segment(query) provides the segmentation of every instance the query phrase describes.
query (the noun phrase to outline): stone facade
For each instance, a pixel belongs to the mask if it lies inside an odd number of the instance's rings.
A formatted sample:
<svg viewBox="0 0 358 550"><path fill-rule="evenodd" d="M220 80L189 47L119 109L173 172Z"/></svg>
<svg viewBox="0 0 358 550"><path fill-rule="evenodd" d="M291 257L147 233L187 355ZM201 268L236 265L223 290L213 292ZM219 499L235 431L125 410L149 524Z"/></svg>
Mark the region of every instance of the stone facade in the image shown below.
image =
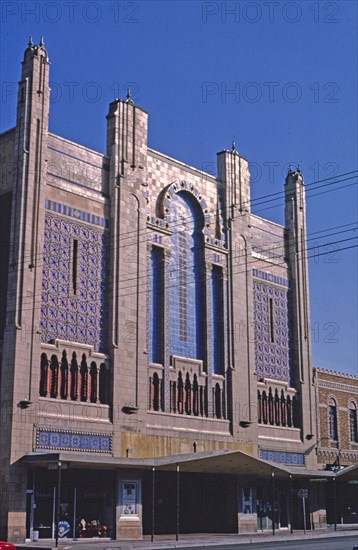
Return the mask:
<svg viewBox="0 0 358 550"><path fill-rule="evenodd" d="M48 515L56 501L56 484L41 460L64 452L71 467L64 475L67 489L61 495L60 514L75 513L72 502L77 501L77 513L91 515L91 493L101 519L109 525L111 537L138 538L148 529L149 481L144 466L130 469L134 459L235 450L284 466L315 469L317 456L310 450L316 424L310 353L309 288L306 258L305 188L300 170L289 170L285 184L285 227L250 213L250 177L247 160L233 147L218 153L216 178L147 147L148 115L129 98L112 102L107 117L107 152L103 155L48 132L49 103L49 60L44 45L29 45L25 52L20 83L16 127L1 135L0 146L3 163L0 215L3 261L0 268L1 340L1 483L5 496L1 514L1 536L17 541L30 536L34 528L43 529L43 537L54 535L53 519ZM262 524L269 525L267 496L263 487L260 507L255 501L256 488L244 489L242 478L237 485L243 508L233 514L240 530L256 530L259 510ZM90 492L84 479L87 473L98 485ZM287 514L281 513L281 526L288 526ZM281 487L282 507L288 503ZM105 492L102 487L113 487L113 495ZM83 474L75 474L80 460Z"/></svg>

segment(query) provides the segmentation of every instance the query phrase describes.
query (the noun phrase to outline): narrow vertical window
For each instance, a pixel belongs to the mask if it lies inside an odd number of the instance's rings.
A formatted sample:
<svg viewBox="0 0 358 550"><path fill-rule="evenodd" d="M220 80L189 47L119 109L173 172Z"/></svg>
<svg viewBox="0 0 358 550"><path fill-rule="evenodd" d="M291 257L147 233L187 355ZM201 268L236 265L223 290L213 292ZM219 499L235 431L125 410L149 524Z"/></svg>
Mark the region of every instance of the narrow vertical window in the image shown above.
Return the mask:
<svg viewBox="0 0 358 550"><path fill-rule="evenodd" d="M358 441L357 424L357 410L355 404L351 402L349 406L349 421L350 439L351 443L357 443Z"/></svg>
<svg viewBox="0 0 358 550"><path fill-rule="evenodd" d="M150 259L150 287L151 291L150 302L150 340L149 344L150 348L150 362L153 363L163 364L164 356L163 341L164 343L164 250L159 247L153 246Z"/></svg>
<svg viewBox="0 0 358 550"><path fill-rule="evenodd" d="M224 374L225 355L224 344L224 318L223 299L224 301L223 292L223 276L222 269L218 266L213 266L212 271L212 305L213 327L213 370L215 374Z"/></svg>
<svg viewBox="0 0 358 550"><path fill-rule="evenodd" d="M179 234L179 337L181 341L186 342L188 333L187 312L187 257L186 228L186 221L184 216L182 213L180 217L181 227Z"/></svg>
<svg viewBox="0 0 358 550"><path fill-rule="evenodd" d="M273 344L274 342L274 319L273 304L273 300L271 297L269 300L269 313L270 331L270 340Z"/></svg>
<svg viewBox="0 0 358 550"><path fill-rule="evenodd" d="M73 294L77 294L77 287L78 267L78 240L74 238L73 242L72 259L72 288Z"/></svg>
<svg viewBox="0 0 358 550"><path fill-rule="evenodd" d="M336 442L338 441L338 437L337 416L337 410L335 401L331 398L328 409L329 423L329 432L330 440Z"/></svg>

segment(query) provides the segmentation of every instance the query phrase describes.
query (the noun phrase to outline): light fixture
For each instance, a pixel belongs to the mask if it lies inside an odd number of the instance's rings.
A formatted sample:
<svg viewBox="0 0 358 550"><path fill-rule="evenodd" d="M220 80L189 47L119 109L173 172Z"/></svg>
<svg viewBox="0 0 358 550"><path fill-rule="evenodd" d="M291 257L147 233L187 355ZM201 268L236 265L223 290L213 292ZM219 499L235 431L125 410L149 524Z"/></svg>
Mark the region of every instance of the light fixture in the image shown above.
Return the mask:
<svg viewBox="0 0 358 550"><path fill-rule="evenodd" d="M240 426L244 428L248 428L252 423L251 421L247 420L244 420L240 421Z"/></svg>
<svg viewBox="0 0 358 550"><path fill-rule="evenodd" d="M18 403L18 407L22 409L27 409L32 403L29 399L25 398L26 399L22 400Z"/></svg>

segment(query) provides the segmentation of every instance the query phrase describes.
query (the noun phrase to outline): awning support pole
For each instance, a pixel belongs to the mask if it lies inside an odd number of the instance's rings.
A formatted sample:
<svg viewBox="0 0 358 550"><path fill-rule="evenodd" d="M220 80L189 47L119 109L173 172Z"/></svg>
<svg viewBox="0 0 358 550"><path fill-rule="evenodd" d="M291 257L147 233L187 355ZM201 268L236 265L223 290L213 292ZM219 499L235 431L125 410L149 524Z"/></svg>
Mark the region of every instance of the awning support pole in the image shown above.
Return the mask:
<svg viewBox="0 0 358 550"><path fill-rule="evenodd" d="M61 489L61 463L59 460L58 464L58 468L57 493L56 510L56 514L55 535L56 533L55 544L56 548L58 547L59 531L59 523L60 511Z"/></svg>
<svg viewBox="0 0 358 550"><path fill-rule="evenodd" d="M177 476L176 475L177 479L176 478L177 483L176 500L176 541L180 540L179 539L180 516L180 478L179 473L180 475L180 469L179 464L177 464L176 468Z"/></svg>
<svg viewBox="0 0 358 550"><path fill-rule="evenodd" d="M290 531L292 535L293 533L293 493L293 486L292 488L293 481L291 473L290 475L290 488L289 486L290 494Z"/></svg>
<svg viewBox="0 0 358 550"><path fill-rule="evenodd" d="M336 479L334 476L333 481L333 489L334 507L334 530L337 531L337 500L336 483Z"/></svg>
<svg viewBox="0 0 358 550"><path fill-rule="evenodd" d="M74 493L73 512L73 540L77 539L76 538L76 528L77 506L77 489L78 488L74 487Z"/></svg>
<svg viewBox="0 0 358 550"><path fill-rule="evenodd" d="M152 470L152 519L151 538L151 542L155 541L154 540L155 522L155 467L153 467Z"/></svg>
<svg viewBox="0 0 358 550"><path fill-rule="evenodd" d="M276 520L275 513L275 475L273 471L272 473L272 534L275 535L275 518Z"/></svg>

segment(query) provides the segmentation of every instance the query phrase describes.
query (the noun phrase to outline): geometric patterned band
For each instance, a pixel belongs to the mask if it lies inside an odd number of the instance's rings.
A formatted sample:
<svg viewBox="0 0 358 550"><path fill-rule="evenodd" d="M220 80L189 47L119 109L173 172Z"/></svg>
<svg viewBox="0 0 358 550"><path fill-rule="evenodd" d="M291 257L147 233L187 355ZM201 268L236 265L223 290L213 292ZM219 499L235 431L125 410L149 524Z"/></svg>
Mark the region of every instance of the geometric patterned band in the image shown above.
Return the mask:
<svg viewBox="0 0 358 550"><path fill-rule="evenodd" d="M54 212L61 214L80 220L97 225L106 229L110 228L109 227L109 219L94 215L94 214L83 211L51 200L45 199L45 208Z"/></svg>
<svg viewBox="0 0 358 550"><path fill-rule="evenodd" d="M58 450L75 451L90 452L112 454L112 434L81 432L68 430L47 428L40 428L36 428L36 440L35 449L45 449Z"/></svg>
<svg viewBox="0 0 358 550"><path fill-rule="evenodd" d="M295 465L300 465L304 466L305 462L305 457L304 453L296 453L292 452L276 451L260 449L260 459L266 460L277 463Z"/></svg>
<svg viewBox="0 0 358 550"><path fill-rule="evenodd" d="M253 269L253 276L282 286L289 287L290 287L290 281L288 281L288 279L271 274L257 269Z"/></svg>

